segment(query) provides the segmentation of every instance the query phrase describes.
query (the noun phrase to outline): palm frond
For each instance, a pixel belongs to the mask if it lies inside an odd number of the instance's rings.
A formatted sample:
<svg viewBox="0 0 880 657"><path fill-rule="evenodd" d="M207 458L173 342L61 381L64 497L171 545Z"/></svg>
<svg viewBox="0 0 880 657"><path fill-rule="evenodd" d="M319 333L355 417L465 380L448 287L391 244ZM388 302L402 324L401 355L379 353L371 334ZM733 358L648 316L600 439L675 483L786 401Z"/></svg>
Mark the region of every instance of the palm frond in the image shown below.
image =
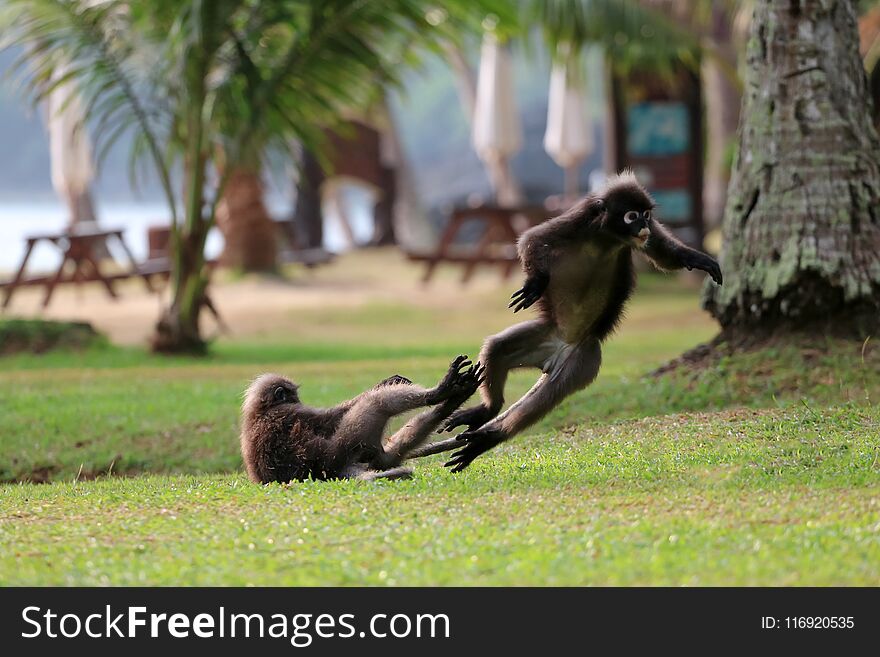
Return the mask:
<svg viewBox="0 0 880 657"><path fill-rule="evenodd" d="M621 73L637 68L667 73L678 63L694 68L698 66L702 45L699 36L685 26L679 25L661 11L632 0L546 0L527 4L528 20L537 22L542 28L545 39L556 56L575 56L587 45L594 44L602 46L611 65Z"/></svg>
<svg viewBox="0 0 880 657"><path fill-rule="evenodd" d="M59 0L6 0L0 9L0 47L20 46L26 54L15 63L13 71L18 74L22 88L34 103L42 102L56 89L71 86L84 101L86 115L93 126L99 154L127 131L136 131L142 135L159 174L161 184L172 209L174 196L161 148L161 114L150 109L145 85L141 84L135 59L138 50L132 41L117 37L129 28L126 2L107 0L98 4Z"/></svg>

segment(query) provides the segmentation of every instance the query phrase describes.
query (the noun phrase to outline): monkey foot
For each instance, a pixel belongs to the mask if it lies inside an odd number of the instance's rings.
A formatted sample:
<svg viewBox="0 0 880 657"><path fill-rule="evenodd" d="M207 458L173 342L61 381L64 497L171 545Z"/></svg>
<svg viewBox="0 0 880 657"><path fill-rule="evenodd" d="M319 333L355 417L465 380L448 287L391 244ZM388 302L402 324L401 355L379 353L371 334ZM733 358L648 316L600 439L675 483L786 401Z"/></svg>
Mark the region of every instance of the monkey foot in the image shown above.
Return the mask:
<svg viewBox="0 0 880 657"><path fill-rule="evenodd" d="M467 441L465 446L453 454L451 459L443 465L450 468L452 473L457 473L468 467L472 461L482 454L504 441L506 437L502 431L497 429L489 429L468 431L458 435L457 440Z"/></svg>
<svg viewBox="0 0 880 657"><path fill-rule="evenodd" d="M479 405L459 410L452 414L437 431L437 433L450 432L460 426L467 426L469 431L479 428L492 419L495 415L485 406L481 404Z"/></svg>
<svg viewBox="0 0 880 657"><path fill-rule="evenodd" d="M450 385L451 393L448 399L457 405L462 403L474 394L481 384L484 378L485 369L480 363L476 363L469 366L466 370L459 372L457 377Z"/></svg>
<svg viewBox="0 0 880 657"><path fill-rule="evenodd" d="M448 399L458 392L461 386L461 383L467 379L469 370L472 370L472 363L466 355L459 355L452 361L446 374L436 387L435 392L435 397L429 403L434 404Z"/></svg>

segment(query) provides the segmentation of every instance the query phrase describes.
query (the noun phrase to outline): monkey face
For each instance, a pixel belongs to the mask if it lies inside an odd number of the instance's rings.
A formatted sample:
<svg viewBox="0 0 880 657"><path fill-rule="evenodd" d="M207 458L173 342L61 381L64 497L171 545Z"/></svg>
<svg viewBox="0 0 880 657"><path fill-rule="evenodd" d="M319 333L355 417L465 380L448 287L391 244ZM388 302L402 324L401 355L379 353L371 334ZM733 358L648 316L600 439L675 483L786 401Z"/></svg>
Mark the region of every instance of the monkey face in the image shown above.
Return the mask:
<svg viewBox="0 0 880 657"><path fill-rule="evenodd" d="M623 187L612 190L605 199L606 215L604 224L605 228L626 245L640 249L644 247L650 235L654 206L652 199L637 185L628 185Z"/></svg>
<svg viewBox="0 0 880 657"><path fill-rule="evenodd" d="M626 234L631 244L638 248L643 248L647 242L650 235L650 224L652 217L653 209L646 210L629 210L623 214L623 223L625 228L627 228Z"/></svg>
<svg viewBox="0 0 880 657"><path fill-rule="evenodd" d="M255 415L262 414L275 407L287 404L299 403L298 387L288 379L274 374L264 374L257 378L246 391L243 407L244 411Z"/></svg>

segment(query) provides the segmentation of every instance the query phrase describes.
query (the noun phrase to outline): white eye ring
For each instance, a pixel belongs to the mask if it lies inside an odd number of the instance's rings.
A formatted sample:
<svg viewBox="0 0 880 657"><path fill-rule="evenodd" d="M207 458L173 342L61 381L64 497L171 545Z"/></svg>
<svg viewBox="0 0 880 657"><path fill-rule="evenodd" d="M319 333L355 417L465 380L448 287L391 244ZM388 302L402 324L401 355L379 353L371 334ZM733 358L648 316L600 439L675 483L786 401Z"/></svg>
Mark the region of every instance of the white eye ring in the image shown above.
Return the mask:
<svg viewBox="0 0 880 657"><path fill-rule="evenodd" d="M652 219L652 210L648 210L644 212L643 215L646 220L648 220Z"/></svg>
<svg viewBox="0 0 880 657"><path fill-rule="evenodd" d="M639 213L635 211L628 211L624 216L624 220L626 224L630 224L638 218Z"/></svg>

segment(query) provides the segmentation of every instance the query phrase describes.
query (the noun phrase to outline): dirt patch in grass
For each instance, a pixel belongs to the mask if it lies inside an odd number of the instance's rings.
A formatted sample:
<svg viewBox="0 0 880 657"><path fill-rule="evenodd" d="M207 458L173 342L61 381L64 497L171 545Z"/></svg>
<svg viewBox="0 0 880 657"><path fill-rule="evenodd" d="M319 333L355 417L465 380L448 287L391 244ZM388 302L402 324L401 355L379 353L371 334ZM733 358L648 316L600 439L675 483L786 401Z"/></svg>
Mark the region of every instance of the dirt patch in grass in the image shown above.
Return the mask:
<svg viewBox="0 0 880 657"><path fill-rule="evenodd" d="M1 483L33 483L38 484L49 483L53 478L53 474L57 471L58 467L51 465L41 465L35 467L29 472L10 478L3 479Z"/></svg>
<svg viewBox="0 0 880 657"><path fill-rule="evenodd" d="M118 455L107 466L101 467L80 468L73 480L78 481L92 481L105 477L121 477L141 475L146 471L137 465L129 469L118 463L123 459L122 455ZM10 476L0 476L0 484L16 484L20 483L43 484L54 483L58 481L59 465L34 465L30 470Z"/></svg>

